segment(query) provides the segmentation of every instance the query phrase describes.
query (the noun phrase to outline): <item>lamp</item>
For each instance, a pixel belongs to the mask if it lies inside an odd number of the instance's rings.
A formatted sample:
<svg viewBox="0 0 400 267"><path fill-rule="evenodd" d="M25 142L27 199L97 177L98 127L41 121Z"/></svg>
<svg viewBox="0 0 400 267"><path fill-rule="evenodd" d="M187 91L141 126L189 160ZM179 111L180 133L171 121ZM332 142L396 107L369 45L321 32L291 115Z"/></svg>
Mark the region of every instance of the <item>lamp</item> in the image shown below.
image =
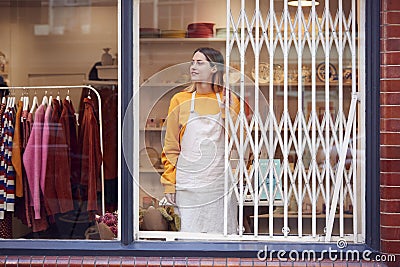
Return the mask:
<svg viewBox="0 0 400 267"><path fill-rule="evenodd" d="M302 1L292 0L294 1L290 1L289 0L288 5L293 6L299 6L299 2L301 2L301 6L312 6L312 0L300 0ZM317 1L315 1L315 6L319 5L319 2Z"/></svg>

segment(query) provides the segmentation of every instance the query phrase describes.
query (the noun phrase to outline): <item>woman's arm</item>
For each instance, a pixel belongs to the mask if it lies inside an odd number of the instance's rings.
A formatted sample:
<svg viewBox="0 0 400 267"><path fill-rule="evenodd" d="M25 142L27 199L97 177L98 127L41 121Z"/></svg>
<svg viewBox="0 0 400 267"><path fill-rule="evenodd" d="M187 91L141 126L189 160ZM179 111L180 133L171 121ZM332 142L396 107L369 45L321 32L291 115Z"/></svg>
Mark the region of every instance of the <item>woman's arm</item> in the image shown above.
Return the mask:
<svg viewBox="0 0 400 267"><path fill-rule="evenodd" d="M164 166L164 172L161 177L161 183L163 184L165 193L175 193L176 175L176 164L180 151L180 134L181 128L179 124L179 100L175 96L171 99L170 103L167 120L166 121L166 132L163 149L161 157L162 163Z"/></svg>

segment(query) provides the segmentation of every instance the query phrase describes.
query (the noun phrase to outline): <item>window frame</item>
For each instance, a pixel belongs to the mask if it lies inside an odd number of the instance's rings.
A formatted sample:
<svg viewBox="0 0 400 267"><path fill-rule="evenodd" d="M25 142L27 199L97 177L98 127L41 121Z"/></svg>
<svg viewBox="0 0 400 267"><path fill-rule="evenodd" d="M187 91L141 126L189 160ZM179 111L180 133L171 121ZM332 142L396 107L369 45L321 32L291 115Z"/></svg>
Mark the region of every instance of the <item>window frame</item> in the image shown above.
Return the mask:
<svg viewBox="0 0 400 267"><path fill-rule="evenodd" d="M314 249L317 253L332 247L333 243L309 243L275 242L214 242L163 241L157 242L133 241L133 223L134 219L133 204L133 179L124 159L123 152L119 150L121 181L119 186L120 198L120 240L114 241L72 240L8 240L0 241L0 245L4 255L32 255L105 256L146 256L169 257L178 256L197 257L201 256L214 257L247 257L256 258L258 251L268 244L268 250L295 250L300 251ZM379 195L380 179L380 155L379 151L380 141L379 127L380 87L380 0L366 0L365 5L366 18L365 25L366 29L365 36L366 46L365 50L366 76L366 107L365 111L366 119L366 171L366 183L365 202L367 207L365 224L366 237L365 244L350 244L345 250L356 250L360 251L369 250L375 253L379 253L380 245L380 199ZM121 106L118 114L125 114L133 94L134 82L134 34L140 34L135 30L134 5L140 0L120 0L119 37L119 53L121 57L120 64L120 88L125 88L120 95ZM122 142L122 136L119 136L120 146Z"/></svg>

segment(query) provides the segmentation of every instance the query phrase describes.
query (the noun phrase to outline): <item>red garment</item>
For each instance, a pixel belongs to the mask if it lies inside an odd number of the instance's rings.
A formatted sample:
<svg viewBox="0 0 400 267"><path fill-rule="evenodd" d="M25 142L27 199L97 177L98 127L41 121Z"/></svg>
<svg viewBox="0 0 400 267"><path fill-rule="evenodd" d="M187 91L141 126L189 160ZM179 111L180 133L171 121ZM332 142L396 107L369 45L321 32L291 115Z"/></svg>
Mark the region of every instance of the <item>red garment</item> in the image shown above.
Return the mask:
<svg viewBox="0 0 400 267"><path fill-rule="evenodd" d="M72 103L67 100L63 100L63 109L61 114L60 123L62 124L68 147L68 160L70 168L71 178L71 185L78 185L80 182L80 175L79 171L80 163L80 159L78 143L77 136L77 126L74 107L73 107Z"/></svg>
<svg viewBox="0 0 400 267"><path fill-rule="evenodd" d="M46 169L45 188L44 198L46 203L46 210L48 215L53 215L60 212L63 213L73 210L72 196L70 178L70 170L68 162L68 146L65 137L64 130L60 122L61 108L59 101L57 99L53 99L53 110L50 122L50 129Z"/></svg>
<svg viewBox="0 0 400 267"><path fill-rule="evenodd" d="M11 239L13 238L12 233L12 212L6 211L4 217L4 219L0 220L0 238L3 239Z"/></svg>
<svg viewBox="0 0 400 267"><path fill-rule="evenodd" d="M118 88L114 85L94 85L100 95L101 99L102 130L103 150L104 180L113 180L117 178L118 174L118 144L117 146L118 138L117 134L118 132L118 122L117 118L118 114ZM89 89L82 89L81 104L79 110L79 125L83 117L84 107L84 98L89 94ZM92 91L92 100L94 104L96 117L98 120L99 116L98 99L94 96ZM113 196L108 196L108 198L113 199ZM115 201L116 203L116 196ZM107 195L106 196L107 201Z"/></svg>
<svg viewBox="0 0 400 267"><path fill-rule="evenodd" d="M81 176L80 181L83 186L87 187L87 210L98 210L97 203L97 192L101 190L101 183L100 174L102 158L100 143L99 125L95 113L94 104L92 99L86 98L84 99L85 109L82 121L79 136L82 160L81 163Z"/></svg>

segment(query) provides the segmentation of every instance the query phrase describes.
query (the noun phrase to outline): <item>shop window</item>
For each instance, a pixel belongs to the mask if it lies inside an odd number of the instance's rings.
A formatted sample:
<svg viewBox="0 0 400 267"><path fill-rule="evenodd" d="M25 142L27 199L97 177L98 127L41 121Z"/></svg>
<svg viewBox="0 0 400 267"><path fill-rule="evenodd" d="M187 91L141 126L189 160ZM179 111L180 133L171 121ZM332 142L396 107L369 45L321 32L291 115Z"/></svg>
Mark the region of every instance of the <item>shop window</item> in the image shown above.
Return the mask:
<svg viewBox="0 0 400 267"><path fill-rule="evenodd" d="M291 6L282 1L166 1L140 1L139 43L140 51L140 67L135 78L140 86L138 93L139 104L135 110L139 122L135 129L139 138L137 153L135 186L139 196L135 198L135 229L137 239L143 240L156 238L170 240L194 239L229 240L298 240L328 241L343 239L349 242L365 243L363 229L365 208L361 200L365 191L364 115L359 107L365 105L363 89L360 85L364 80L363 61L357 55L362 52L363 43L357 36L363 29L358 21L362 15L359 1L311 1L311 6ZM191 109L189 93L177 95L192 85L193 74L189 72L195 50L201 47L209 47L220 51L225 60L225 94L224 125L224 145L225 151L223 179L225 184L220 194L223 204L217 212L222 220L221 231L205 230L186 231L176 232L176 214L181 215L182 224L188 223L181 205L170 206L164 193L172 193L167 175L178 177L180 154L186 130L183 120L185 109ZM173 97L179 104L177 115L169 121ZM214 214L210 205L202 209L193 209L194 213ZM174 138L171 142L168 123L177 122ZM206 179L209 172L203 169L200 174L192 174L193 179ZM230 200L235 203L234 210L237 215L231 218ZM173 142L173 159L165 157ZM238 227L232 232L228 228L233 219ZM192 171L196 172L196 159L187 158L192 162ZM175 198L183 194L177 189ZM231 109L238 111L233 116ZM200 149L193 145L192 150Z"/></svg>
<svg viewBox="0 0 400 267"><path fill-rule="evenodd" d="M0 31L2 41L0 47L0 75L3 87L8 86L9 90L2 89L2 99L1 163L2 169L0 205L0 238L13 239L117 239L118 197L119 172L117 167L118 105L118 2L114 1L1 1ZM98 216L105 217L102 224L95 221ZM105 222L113 227L106 227Z"/></svg>

